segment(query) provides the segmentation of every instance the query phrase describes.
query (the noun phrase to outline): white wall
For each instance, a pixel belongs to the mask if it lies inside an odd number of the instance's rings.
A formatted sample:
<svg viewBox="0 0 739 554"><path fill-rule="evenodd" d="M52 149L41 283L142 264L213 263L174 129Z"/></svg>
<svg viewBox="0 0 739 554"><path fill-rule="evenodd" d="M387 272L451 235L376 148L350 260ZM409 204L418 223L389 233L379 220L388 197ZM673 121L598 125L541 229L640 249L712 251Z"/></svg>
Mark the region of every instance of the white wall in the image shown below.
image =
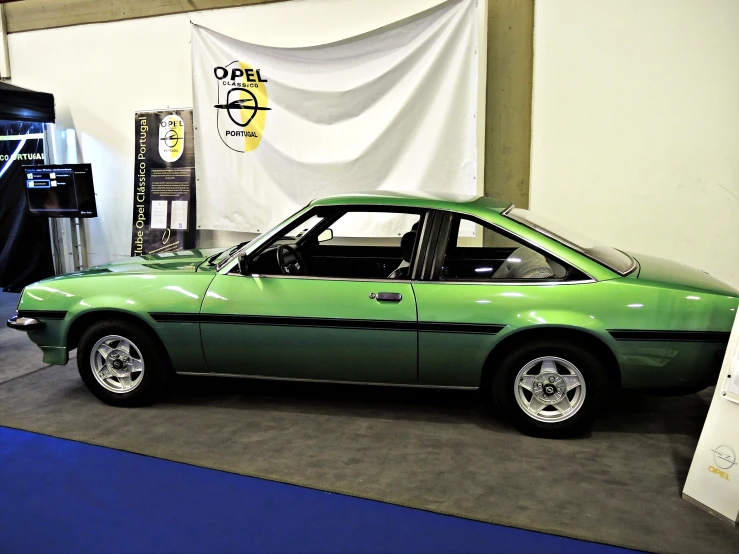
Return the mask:
<svg viewBox="0 0 739 554"><path fill-rule="evenodd" d="M297 0L289 2L218 10L119 22L88 25L12 34L8 38L13 84L53 93L57 102L57 129L75 128L79 143L79 161L93 163L99 218L88 221L89 260L92 265L127 256L130 252L134 159L134 112L138 110L192 106L190 31L190 20L236 38L258 44L288 47L328 43L371 31L440 4L442 0ZM238 237L220 234L215 240L227 245L237 241ZM484 91L484 56L481 56L480 80ZM484 114L484 97L482 93L480 112ZM480 26L480 36L485 37L485 25Z"/></svg>
<svg viewBox="0 0 739 554"><path fill-rule="evenodd" d="M739 2L734 0L536 0L532 139L531 208L590 233L592 237L628 250L661 256L696 266L733 285L739 285L739 45Z"/></svg>

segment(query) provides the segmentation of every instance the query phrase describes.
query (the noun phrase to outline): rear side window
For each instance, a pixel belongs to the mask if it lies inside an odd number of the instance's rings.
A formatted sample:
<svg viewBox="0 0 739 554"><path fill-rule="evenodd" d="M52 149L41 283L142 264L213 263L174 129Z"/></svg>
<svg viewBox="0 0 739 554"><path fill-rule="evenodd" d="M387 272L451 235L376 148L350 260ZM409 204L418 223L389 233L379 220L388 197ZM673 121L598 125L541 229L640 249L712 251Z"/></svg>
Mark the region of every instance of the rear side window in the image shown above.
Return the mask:
<svg viewBox="0 0 739 554"><path fill-rule="evenodd" d="M525 209L513 208L508 211L505 216L550 237L581 253L608 268L622 275L626 275L635 269L636 261L629 255L609 246L600 244L580 234L557 223L548 220Z"/></svg>
<svg viewBox="0 0 739 554"><path fill-rule="evenodd" d="M453 215L441 273L440 280L477 281L540 281L563 279L568 276L568 270L555 260L549 258L524 244L501 233L493 227L460 215Z"/></svg>

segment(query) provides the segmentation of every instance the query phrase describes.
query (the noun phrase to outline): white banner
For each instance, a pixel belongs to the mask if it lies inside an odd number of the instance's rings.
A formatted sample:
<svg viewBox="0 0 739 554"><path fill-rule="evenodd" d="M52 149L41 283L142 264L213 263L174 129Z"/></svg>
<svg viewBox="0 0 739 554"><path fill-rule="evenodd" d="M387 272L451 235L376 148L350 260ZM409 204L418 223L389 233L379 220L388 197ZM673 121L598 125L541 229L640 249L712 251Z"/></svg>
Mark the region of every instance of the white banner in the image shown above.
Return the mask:
<svg viewBox="0 0 739 554"><path fill-rule="evenodd" d="M736 317L718 382L690 469L683 493L684 498L724 518L736 526L739 522L739 317Z"/></svg>
<svg viewBox="0 0 739 554"><path fill-rule="evenodd" d="M460 0L384 30L332 44L305 48L279 48L258 46L230 38L199 26L192 26L194 103L198 213L198 227L207 229L262 232L317 197L348 192L379 190L428 191L474 195L477 190L476 108L477 104L477 17L475 0Z"/></svg>

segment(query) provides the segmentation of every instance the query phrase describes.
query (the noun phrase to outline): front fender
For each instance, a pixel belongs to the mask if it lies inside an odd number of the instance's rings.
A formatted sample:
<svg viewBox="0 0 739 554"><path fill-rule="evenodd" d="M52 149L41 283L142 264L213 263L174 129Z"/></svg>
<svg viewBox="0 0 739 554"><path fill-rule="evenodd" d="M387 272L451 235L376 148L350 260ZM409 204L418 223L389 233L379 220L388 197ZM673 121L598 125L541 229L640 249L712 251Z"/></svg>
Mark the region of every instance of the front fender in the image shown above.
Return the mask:
<svg viewBox="0 0 739 554"><path fill-rule="evenodd" d="M136 318L152 329L163 343L175 367L181 359L186 365L197 364L201 370L204 365L198 323L178 323L174 325L156 322L150 313L172 312L188 314L198 314L205 293L214 275L209 273L181 273L173 274L159 273L155 275L145 274L127 274L71 275L44 281L26 287L19 302L19 313L51 313L57 316L52 319L40 318L45 324L43 328L28 332L28 337L44 351L44 362L62 364L67 362L68 350L77 346L69 343L70 334L78 336L83 330L77 328L83 321L107 314L113 316L117 313Z"/></svg>

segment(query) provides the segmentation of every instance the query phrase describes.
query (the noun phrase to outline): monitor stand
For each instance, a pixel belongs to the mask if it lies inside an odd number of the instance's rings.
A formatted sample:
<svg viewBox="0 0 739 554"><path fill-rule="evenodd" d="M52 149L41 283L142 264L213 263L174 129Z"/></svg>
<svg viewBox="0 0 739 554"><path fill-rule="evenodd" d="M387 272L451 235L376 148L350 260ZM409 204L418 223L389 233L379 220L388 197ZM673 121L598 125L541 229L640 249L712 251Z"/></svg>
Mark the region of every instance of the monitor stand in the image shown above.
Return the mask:
<svg viewBox="0 0 739 554"><path fill-rule="evenodd" d="M80 218L49 218L55 272L57 275L79 271L88 267L87 254L85 246L86 242L86 235L84 223Z"/></svg>
<svg viewBox="0 0 739 554"><path fill-rule="evenodd" d="M83 221L79 218L70 218L69 223L71 228L73 261L75 271L81 271L87 267L87 254L85 248L86 239L85 234L85 227Z"/></svg>

